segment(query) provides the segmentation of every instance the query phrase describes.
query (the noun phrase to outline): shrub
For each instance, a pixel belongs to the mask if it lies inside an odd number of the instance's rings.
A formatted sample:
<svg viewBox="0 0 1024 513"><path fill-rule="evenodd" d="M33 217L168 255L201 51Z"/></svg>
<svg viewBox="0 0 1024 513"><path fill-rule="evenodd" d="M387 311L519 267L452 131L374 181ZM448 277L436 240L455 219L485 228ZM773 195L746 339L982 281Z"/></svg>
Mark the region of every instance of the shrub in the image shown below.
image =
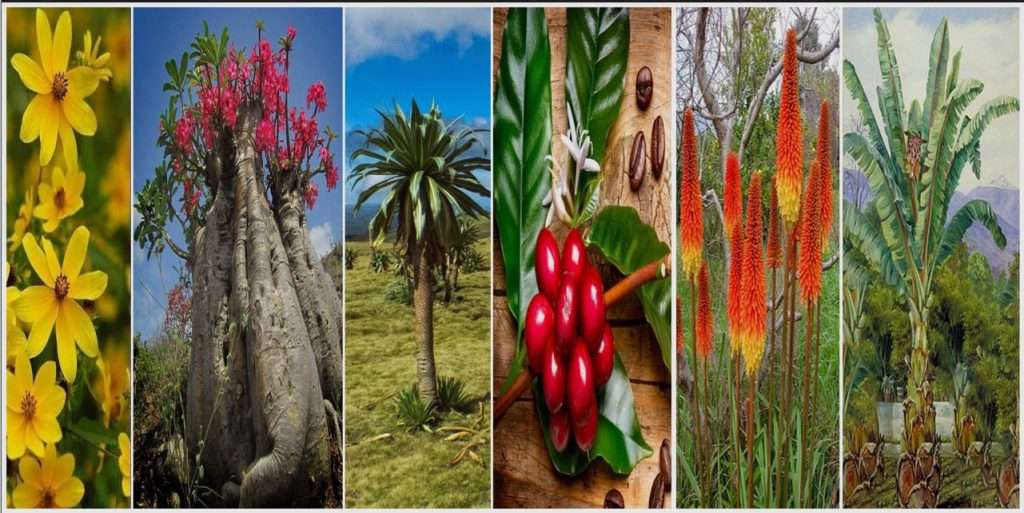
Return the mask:
<svg viewBox="0 0 1024 513"><path fill-rule="evenodd" d="M385 299L390 302L406 305L412 305L412 288L408 280L403 277L397 277L388 283L384 290Z"/></svg>
<svg viewBox="0 0 1024 513"><path fill-rule="evenodd" d="M438 402L441 409L447 410L466 411L470 405L471 399L466 391L465 383L453 376L441 376L438 382Z"/></svg>
<svg viewBox="0 0 1024 513"><path fill-rule="evenodd" d="M355 249L349 248L345 250L345 267L348 271L354 269L358 257L358 253Z"/></svg>
<svg viewBox="0 0 1024 513"><path fill-rule="evenodd" d="M410 431L414 431L420 429L427 429L430 423L434 421L436 417L436 410L434 405L425 403L420 397L416 386L414 385L400 391L395 401L396 412L399 420L398 424L406 428Z"/></svg>

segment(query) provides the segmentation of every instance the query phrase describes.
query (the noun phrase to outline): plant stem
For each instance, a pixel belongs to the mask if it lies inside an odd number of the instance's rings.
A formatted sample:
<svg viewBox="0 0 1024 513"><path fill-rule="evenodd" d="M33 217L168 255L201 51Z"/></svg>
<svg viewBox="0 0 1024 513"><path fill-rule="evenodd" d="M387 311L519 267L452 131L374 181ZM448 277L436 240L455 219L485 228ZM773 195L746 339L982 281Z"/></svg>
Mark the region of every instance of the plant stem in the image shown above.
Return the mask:
<svg viewBox="0 0 1024 513"><path fill-rule="evenodd" d="M704 464L703 451L703 437L702 420L700 404L700 366L697 348L696 325L696 286L694 278L691 276L689 281L690 287L691 321L691 334L694 369L694 385L693 394L694 398L693 407L695 439L696 443L695 452L700 484L699 496L701 505L704 505L705 498L704 491L706 490L704 477L707 470Z"/></svg>
<svg viewBox="0 0 1024 513"><path fill-rule="evenodd" d="M804 368L801 386L802 399L801 408L801 420L800 429L801 433L799 483L800 488L797 493L798 506L804 507L805 493L806 461L808 437L807 431L809 403L811 355L811 343L813 336L814 303L806 306L804 344Z"/></svg>
<svg viewBox="0 0 1024 513"><path fill-rule="evenodd" d="M737 433L741 425L741 402L740 404L742 375L741 366L741 359L740 352L736 350L734 358L734 383L735 387L734 394L734 408L735 422ZM735 448L737 468L742 464L743 455L742 453L741 442L737 436ZM737 478L737 501L743 496L743 484L741 479Z"/></svg>
<svg viewBox="0 0 1024 513"><path fill-rule="evenodd" d="M747 479L747 508L754 508L753 498L754 472L754 406L756 399L756 376L752 374L748 376L749 384L749 401L747 405L747 466L748 470Z"/></svg>
<svg viewBox="0 0 1024 513"><path fill-rule="evenodd" d="M768 383L769 389L767 397L768 422L766 428L766 439L770 447L775 450L775 458L768 462L767 472L772 475L774 465L779 460L778 445L774 443L774 406L776 373L775 362L775 354L778 350L775 335L776 331L777 303L773 300L776 296L776 268L771 266L771 314L769 318L769 336L768 373ZM768 478L768 506L774 506L774 492L771 488L772 480Z"/></svg>
<svg viewBox="0 0 1024 513"><path fill-rule="evenodd" d="M605 292L604 297L606 308L615 304L643 285L651 281L667 277L670 261L670 255L651 262L631 273L610 289ZM494 422L500 420L514 402L519 397L528 389L533 377L528 367L524 367L513 383L505 393L495 401Z"/></svg>

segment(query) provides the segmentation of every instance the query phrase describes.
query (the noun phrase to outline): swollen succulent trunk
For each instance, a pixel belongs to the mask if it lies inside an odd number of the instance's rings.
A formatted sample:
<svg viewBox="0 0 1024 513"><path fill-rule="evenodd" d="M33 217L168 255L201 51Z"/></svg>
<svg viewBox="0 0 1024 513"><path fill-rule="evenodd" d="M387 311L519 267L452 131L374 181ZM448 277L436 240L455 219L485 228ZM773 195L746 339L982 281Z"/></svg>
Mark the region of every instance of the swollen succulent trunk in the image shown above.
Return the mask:
<svg viewBox="0 0 1024 513"><path fill-rule="evenodd" d="M433 274L428 263L427 251L425 249L419 254L415 267L416 275L414 297L414 305L417 324L421 331L418 343L417 358L418 391L424 402L428 404L436 403L437 395L437 386L436 369L433 346L433 309L434 287Z"/></svg>
<svg viewBox="0 0 1024 513"><path fill-rule="evenodd" d="M201 465L204 483L221 493L225 505L255 506L304 505L318 501L330 481L329 424L335 429L333 413L341 410L340 300L310 245L298 195L282 198L275 213L269 205L259 177L258 156L252 141L258 113L249 109L239 115L234 138L223 138L209 160L207 174L213 201L191 249L194 296L192 311L193 335L186 410L186 433L191 465Z"/></svg>

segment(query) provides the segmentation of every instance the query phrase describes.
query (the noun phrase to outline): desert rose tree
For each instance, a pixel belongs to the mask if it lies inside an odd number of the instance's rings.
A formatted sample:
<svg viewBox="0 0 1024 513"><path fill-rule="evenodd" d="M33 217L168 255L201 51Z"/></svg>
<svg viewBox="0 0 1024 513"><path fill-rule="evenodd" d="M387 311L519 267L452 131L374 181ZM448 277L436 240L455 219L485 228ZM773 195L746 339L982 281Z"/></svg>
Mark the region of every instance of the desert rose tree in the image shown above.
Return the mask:
<svg viewBox="0 0 1024 513"><path fill-rule="evenodd" d="M158 143L163 149L163 160L136 199L140 220L133 237L151 256L168 249L183 260L192 282L190 365L187 387L185 437L189 475L202 475L203 487L216 491L200 499L232 505L253 506L315 504L331 481L328 438L340 444L338 412L342 409L341 300L334 287L322 286L330 280L310 242L306 210L317 202L321 174L328 190L336 188L338 177L331 150L332 132L318 129L317 116L327 108L327 95L321 82L311 84L301 105L289 105L289 58L297 35L292 27L275 45L263 37L261 25L252 52L236 51L225 28L221 34L212 33L205 27L180 59L167 61L169 103L161 117ZM183 245L172 239L167 225L179 223L185 238Z"/></svg>
<svg viewBox="0 0 1024 513"><path fill-rule="evenodd" d="M489 197L489 191L473 173L489 169L490 161L472 150L481 142L476 137L481 131L460 126L459 120L446 123L438 106L434 105L424 114L413 99L410 117L396 104L393 112L378 111L381 121L381 128L356 133L365 139L364 145L351 153L352 160L362 159L352 170L349 180L354 187L364 182L368 185L358 196L355 205L356 212L378 193L384 194L379 209L370 221L369 232L374 244L381 243L392 232L395 244L407 266L413 273L414 307L419 335L416 363L419 395L428 404L435 404L437 397L437 378L433 346L434 271L443 264L446 252L458 241L461 217L485 216L487 212L471 196Z"/></svg>

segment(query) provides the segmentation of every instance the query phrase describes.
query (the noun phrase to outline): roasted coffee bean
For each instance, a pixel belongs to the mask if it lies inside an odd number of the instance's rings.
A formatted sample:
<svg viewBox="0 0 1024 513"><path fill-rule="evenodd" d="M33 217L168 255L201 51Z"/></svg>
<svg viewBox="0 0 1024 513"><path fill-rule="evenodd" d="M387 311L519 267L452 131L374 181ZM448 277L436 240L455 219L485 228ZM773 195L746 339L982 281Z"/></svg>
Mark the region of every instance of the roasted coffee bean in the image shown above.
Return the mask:
<svg viewBox="0 0 1024 513"><path fill-rule="evenodd" d="M655 478L651 489L648 508L652 509L659 509L664 507L666 476L666 474L659 472Z"/></svg>
<svg viewBox="0 0 1024 513"><path fill-rule="evenodd" d="M671 476L671 456L668 439L663 439L659 453L659 462L660 472L667 476ZM669 492L671 489L671 479L665 479L665 493Z"/></svg>
<svg viewBox="0 0 1024 513"><path fill-rule="evenodd" d="M645 66L638 71L636 79L636 103L638 108L642 111L646 111L650 105L653 95L653 76L649 67Z"/></svg>
<svg viewBox="0 0 1024 513"><path fill-rule="evenodd" d="M616 489L612 488L607 492L603 506L606 509L624 509L625 507L623 494Z"/></svg>
<svg viewBox="0 0 1024 513"><path fill-rule="evenodd" d="M652 174L656 180L660 180L664 165L665 157L664 127L662 117L659 115L655 120L652 128L650 156L651 162L651 170Z"/></svg>
<svg viewBox="0 0 1024 513"><path fill-rule="evenodd" d="M643 181L646 170L645 137L643 132L638 132L634 137L632 148L630 156L628 173L631 191L638 191Z"/></svg>

